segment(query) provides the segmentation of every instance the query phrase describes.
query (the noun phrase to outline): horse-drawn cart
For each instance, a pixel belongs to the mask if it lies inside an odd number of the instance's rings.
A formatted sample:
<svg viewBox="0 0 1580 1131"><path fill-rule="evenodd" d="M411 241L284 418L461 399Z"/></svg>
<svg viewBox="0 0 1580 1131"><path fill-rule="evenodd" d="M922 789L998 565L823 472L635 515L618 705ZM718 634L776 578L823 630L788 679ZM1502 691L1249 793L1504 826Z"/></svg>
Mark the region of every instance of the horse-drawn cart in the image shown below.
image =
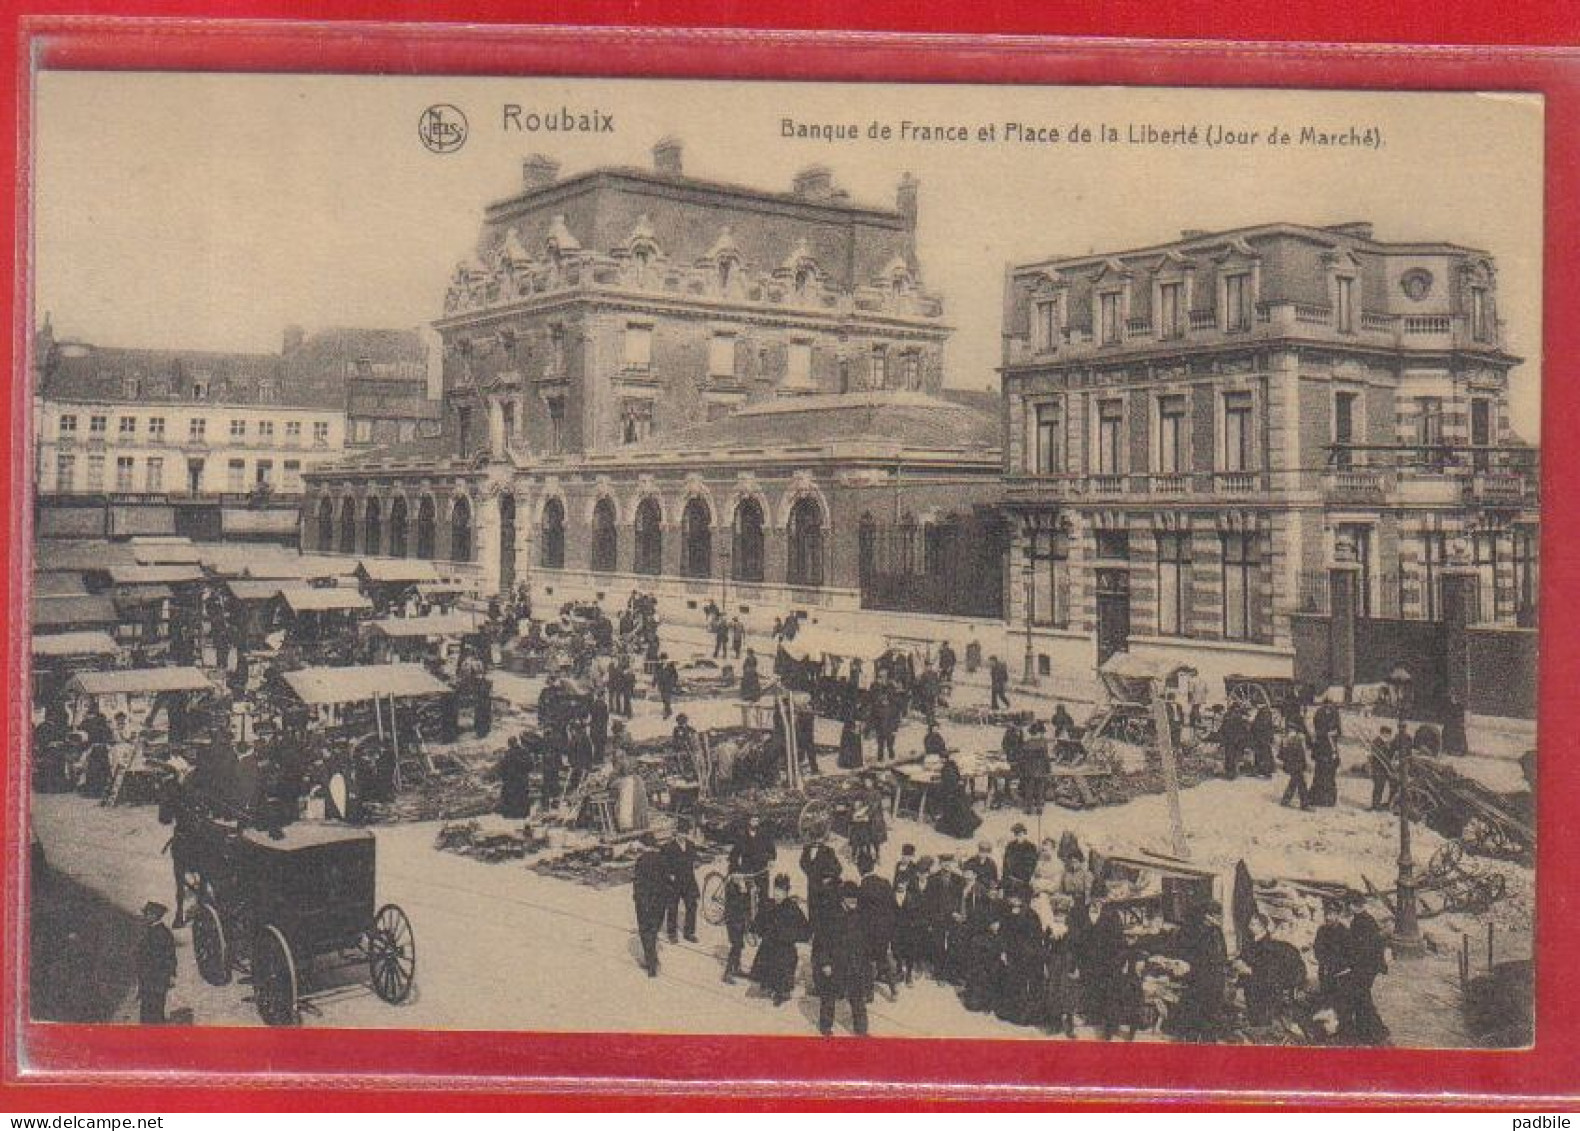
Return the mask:
<svg viewBox="0 0 1580 1131"><path fill-rule="evenodd" d="M375 906L375 841L372 833L333 825L294 824L274 833L240 828L225 821L187 814L178 820L171 848L181 870L183 888L194 898L193 941L198 971L211 985L227 985L236 971L250 974L259 1016L269 1025L297 1025L306 996L327 981L332 968L366 962L370 987L384 1001L397 1005L409 997L415 977L416 954L413 931L405 912L393 902Z"/></svg>

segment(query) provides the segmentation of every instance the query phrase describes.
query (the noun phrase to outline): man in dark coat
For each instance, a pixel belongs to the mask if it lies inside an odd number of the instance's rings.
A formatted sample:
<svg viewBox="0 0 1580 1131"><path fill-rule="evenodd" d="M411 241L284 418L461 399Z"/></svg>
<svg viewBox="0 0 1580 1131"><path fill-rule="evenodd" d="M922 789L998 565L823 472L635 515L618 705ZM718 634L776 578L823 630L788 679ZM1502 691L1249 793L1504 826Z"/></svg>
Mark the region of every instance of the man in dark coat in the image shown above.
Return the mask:
<svg viewBox="0 0 1580 1131"><path fill-rule="evenodd" d="M662 705L662 718L669 719L672 714L672 703L679 689L679 680L678 671L673 661L669 660L666 653L661 653L658 657L658 665L655 672L655 683Z"/></svg>
<svg viewBox="0 0 1580 1131"><path fill-rule="evenodd" d="M1257 710L1251 721L1249 735L1254 757L1254 775L1265 778L1271 778L1275 770L1275 726L1272 710L1264 705Z"/></svg>
<svg viewBox="0 0 1580 1131"><path fill-rule="evenodd" d="M1018 888L1006 891L1007 907L1000 919L1000 933L1004 955L1004 972L995 1012L1000 1019L1015 1024L1033 1024L1039 1021L1044 987L1043 944L1043 926L1037 913L1028 906L1026 893Z"/></svg>
<svg viewBox="0 0 1580 1131"><path fill-rule="evenodd" d="M760 817L754 814L748 817L745 829L734 839L728 857L728 871L745 877L758 889L757 903L760 908L767 904L769 895L769 870L777 855L777 846L773 837L762 829Z"/></svg>
<svg viewBox="0 0 1580 1131"><path fill-rule="evenodd" d="M999 886L999 868L992 856L992 845L990 841L984 840L979 842L977 855L964 862L963 869L971 878L975 885L990 890Z"/></svg>
<svg viewBox="0 0 1580 1131"><path fill-rule="evenodd" d="M800 867L806 878L807 886L808 912L814 932L820 929L823 918L837 903L842 870L837 854L829 844L826 833L804 846L800 859Z"/></svg>
<svg viewBox="0 0 1580 1131"><path fill-rule="evenodd" d="M729 623L732 655L737 659L741 658L746 634L744 625L739 616L733 616Z"/></svg>
<svg viewBox="0 0 1580 1131"><path fill-rule="evenodd" d="M760 940L751 971L751 977L772 995L774 1005L779 1006L789 999L794 987L798 958L796 946L810 937L810 927L806 916L797 900L790 894L790 877L781 873L773 880L773 896L759 911L756 930Z"/></svg>
<svg viewBox="0 0 1580 1131"><path fill-rule="evenodd" d="M1020 770L1023 810L1028 815L1041 814L1044 805L1047 789L1047 780L1051 770L1048 742L1043 724L1034 723L1025 744Z"/></svg>
<svg viewBox="0 0 1580 1131"><path fill-rule="evenodd" d="M1315 807L1334 807L1337 802L1337 774L1340 762L1337 743L1341 728L1340 717L1336 706L1325 702L1316 711L1313 721L1313 740L1312 751L1313 771L1309 795L1310 803Z"/></svg>
<svg viewBox="0 0 1580 1131"><path fill-rule="evenodd" d="M1009 709L1010 705L1007 693L1008 679L1008 667L996 656L991 656L989 662L989 668L991 693L990 710Z"/></svg>
<svg viewBox="0 0 1580 1131"><path fill-rule="evenodd" d="M1368 754L1368 768L1372 784L1371 802L1369 808L1374 811L1391 809L1397 793L1397 782L1394 775L1395 767L1395 744L1391 727L1383 726L1372 742Z"/></svg>
<svg viewBox="0 0 1580 1131"><path fill-rule="evenodd" d="M1241 759L1248 739L1246 719L1239 705L1231 703L1225 712L1220 723L1219 732L1220 749L1224 762L1224 775L1227 780L1235 780L1239 775Z"/></svg>
<svg viewBox="0 0 1580 1131"><path fill-rule="evenodd" d="M142 930L136 953L139 1018L142 1024L162 1025L166 1023L166 998L176 976L177 960L174 936L163 920L168 909L158 902L148 901L139 919Z"/></svg>
<svg viewBox="0 0 1580 1131"><path fill-rule="evenodd" d="M752 899L752 886L744 877L732 872L726 877L723 900L724 920L729 946L723 981L728 984L733 984L736 976L744 973L741 962L746 933L751 925Z"/></svg>
<svg viewBox="0 0 1580 1131"><path fill-rule="evenodd" d="M875 873L871 862L857 868L860 874L858 907L866 943L866 952L874 966L875 975L883 980L889 988L891 1001L897 997L898 972L892 953L898 910L894 890L889 881Z"/></svg>
<svg viewBox="0 0 1580 1131"><path fill-rule="evenodd" d="M1039 861L1038 848L1027 835L1026 825L1017 822L1012 829L1012 840L1005 845L1001 874L1006 892L1016 889L1028 892Z"/></svg>
<svg viewBox="0 0 1580 1131"><path fill-rule="evenodd" d="M1389 1043L1390 1035L1376 1008L1372 995L1376 978L1387 971L1386 942L1377 921L1363 908L1353 914L1350 925L1349 971L1340 977L1339 1036L1344 1043L1375 1046Z"/></svg>
<svg viewBox="0 0 1580 1131"><path fill-rule="evenodd" d="M1075 735L1075 722L1061 701L1056 707L1051 719L1052 732L1055 739L1073 739Z"/></svg>
<svg viewBox="0 0 1580 1131"><path fill-rule="evenodd" d="M696 877L697 847L692 839L692 830L688 821L682 821L675 836L664 843L661 850L666 864L671 892L670 902L666 910L665 925L668 938L671 943L677 942L677 929L680 925L680 907L684 905L683 935L688 942L697 942L696 921L700 892Z"/></svg>
<svg viewBox="0 0 1580 1131"><path fill-rule="evenodd" d="M566 748L570 769L567 790L574 790L584 782L592 770L594 762L594 753L592 744L584 725L579 722L571 722L566 729Z"/></svg>
<svg viewBox="0 0 1580 1131"><path fill-rule="evenodd" d="M1463 702L1459 697L1450 695L1443 715L1442 724L1442 752L1450 756L1463 756L1468 754L1468 737L1466 727L1466 710Z"/></svg>
<svg viewBox="0 0 1580 1131"><path fill-rule="evenodd" d="M952 685L953 676L957 663L957 655L949 642L945 640L940 645L938 655L938 670L941 683L945 686Z"/></svg>
<svg viewBox="0 0 1580 1131"><path fill-rule="evenodd" d="M498 813L508 818L526 818L530 811L530 791L528 759L518 736L513 736L508 741L499 763L498 774L501 785Z"/></svg>
<svg viewBox="0 0 1580 1131"><path fill-rule="evenodd" d="M1313 947L1317 968L1318 993L1323 1005L1338 1007L1340 980L1349 968L1351 942L1349 930L1342 917L1343 906L1336 900L1326 900L1324 904L1324 921L1316 931Z"/></svg>
<svg viewBox="0 0 1580 1131"><path fill-rule="evenodd" d="M605 697L594 695L589 707L588 720L588 735L591 742L594 763L603 764L607 759L607 744L609 731L610 709Z"/></svg>
<svg viewBox="0 0 1580 1131"><path fill-rule="evenodd" d="M997 893L991 888L974 888L966 894L957 935L960 941L957 947L962 984L961 1003L971 1012L988 1012L994 1010L1000 1001L1006 969L1006 954L1002 935Z"/></svg>
<svg viewBox="0 0 1580 1131"><path fill-rule="evenodd" d="M1176 942L1175 955L1189 964L1189 970L1184 978L1179 1002L1170 1015L1171 1027L1175 1034L1191 1042L1210 1043L1220 1040L1225 1032L1225 996L1227 984L1227 955L1221 924L1221 905L1214 903L1194 909L1180 929Z"/></svg>
<svg viewBox="0 0 1580 1131"><path fill-rule="evenodd" d="M1288 776L1288 781L1280 802L1285 808L1297 801L1302 811L1311 808L1306 779L1307 762L1306 739L1299 731L1292 730L1286 734L1280 749L1280 759L1282 767Z"/></svg>
<svg viewBox="0 0 1580 1131"><path fill-rule="evenodd" d="M643 836L641 853L636 860L633 879L633 894L638 932L642 948L644 968L650 977L657 977L659 968L657 948L658 934L674 898L669 864L653 836Z"/></svg>
<svg viewBox="0 0 1580 1131"><path fill-rule="evenodd" d="M857 884L847 882L836 889L835 898L814 928L812 951L815 989L820 999L818 1030L824 1036L832 1036L837 1003L842 998L849 1001L852 1017L852 1031L860 1037L868 1032L867 1005L872 967L859 909L860 892Z"/></svg>
<svg viewBox="0 0 1580 1131"><path fill-rule="evenodd" d="M740 688L741 698L747 702L754 702L762 695L762 686L759 668L759 662L754 650L748 649L747 654L743 662Z"/></svg>
<svg viewBox="0 0 1580 1131"><path fill-rule="evenodd" d="M1268 1026L1278 1018L1280 1011L1292 1005L1297 995L1305 988L1307 977L1304 961L1298 949L1288 942L1274 938L1264 917L1256 916L1251 922L1251 939L1240 947L1239 961L1246 971L1241 980L1249 1025L1256 1027Z"/></svg>

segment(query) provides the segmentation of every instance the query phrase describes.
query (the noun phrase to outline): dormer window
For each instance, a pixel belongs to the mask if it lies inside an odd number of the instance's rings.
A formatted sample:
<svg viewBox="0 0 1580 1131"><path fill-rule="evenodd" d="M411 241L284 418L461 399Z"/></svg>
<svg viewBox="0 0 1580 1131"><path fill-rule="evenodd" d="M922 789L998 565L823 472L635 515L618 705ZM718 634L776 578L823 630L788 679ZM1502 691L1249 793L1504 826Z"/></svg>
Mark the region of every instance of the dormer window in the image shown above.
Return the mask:
<svg viewBox="0 0 1580 1131"><path fill-rule="evenodd" d="M1099 294L1099 315L1100 343L1105 344L1114 344L1121 341L1123 328L1121 294L1118 290Z"/></svg>
<svg viewBox="0 0 1580 1131"><path fill-rule="evenodd" d="M1248 271L1225 276L1223 282L1223 300L1222 327L1227 333L1250 330L1252 318L1252 277Z"/></svg>
<svg viewBox="0 0 1580 1131"><path fill-rule="evenodd" d="M1061 334L1060 304L1057 298L1049 297L1036 301L1035 306L1035 318L1034 339L1036 349L1041 352L1053 352L1057 348Z"/></svg>
<svg viewBox="0 0 1580 1131"><path fill-rule="evenodd" d="M1157 302L1158 306L1156 318L1158 334L1162 339L1174 339L1184 336L1183 312L1184 308L1184 284L1178 281L1159 283L1157 290Z"/></svg>

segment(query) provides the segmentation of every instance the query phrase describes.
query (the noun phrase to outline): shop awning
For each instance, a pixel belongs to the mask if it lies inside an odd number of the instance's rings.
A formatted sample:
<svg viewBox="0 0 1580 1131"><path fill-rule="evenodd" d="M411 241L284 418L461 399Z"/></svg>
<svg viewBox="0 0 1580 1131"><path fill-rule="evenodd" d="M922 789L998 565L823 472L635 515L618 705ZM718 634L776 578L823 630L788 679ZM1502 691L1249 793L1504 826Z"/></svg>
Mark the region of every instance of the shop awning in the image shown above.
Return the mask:
<svg viewBox="0 0 1580 1131"><path fill-rule="evenodd" d="M283 589L279 580L246 580L234 579L227 582L227 587L232 596L241 601L264 601L272 599L280 595Z"/></svg>
<svg viewBox="0 0 1580 1131"><path fill-rule="evenodd" d="M117 625L121 619L111 598L101 596L63 596L59 597L34 597L31 602L31 622L35 629L64 628L81 628Z"/></svg>
<svg viewBox="0 0 1580 1131"><path fill-rule="evenodd" d="M33 580L32 590L33 596L76 596L87 595L87 590L80 572L64 571L50 571L36 574Z"/></svg>
<svg viewBox="0 0 1580 1131"><path fill-rule="evenodd" d="M74 631L56 634L33 636L31 644L32 656L42 658L51 657L108 656L116 655L119 649L114 640L106 633L99 631Z"/></svg>
<svg viewBox="0 0 1580 1131"><path fill-rule="evenodd" d="M792 640L782 641L780 646L791 658L803 660L831 656L843 658L857 658L867 661L874 661L893 649L884 637L873 634L846 631L817 626L801 628Z"/></svg>
<svg viewBox="0 0 1580 1131"><path fill-rule="evenodd" d="M139 565L190 565L202 563L202 552L199 547L185 542L154 542L150 543L134 541L132 548L134 558Z"/></svg>
<svg viewBox="0 0 1580 1131"><path fill-rule="evenodd" d="M468 635L478 631L478 620L470 614L446 613L415 617L391 617L372 622L372 627L387 637L402 638Z"/></svg>
<svg viewBox="0 0 1580 1131"><path fill-rule="evenodd" d="M380 558L363 558L357 568L359 574L370 581L381 583L405 583L440 582L445 581L434 562L422 559Z"/></svg>
<svg viewBox="0 0 1580 1131"><path fill-rule="evenodd" d="M362 702L384 697L407 698L434 696L448 693L450 689L420 665L404 663L345 667L311 667L283 674L287 683L303 702L313 705L323 705Z"/></svg>
<svg viewBox="0 0 1580 1131"><path fill-rule="evenodd" d="M371 610L371 602L357 591L348 587L313 588L302 586L287 586L280 589L280 595L292 612L344 611Z"/></svg>
<svg viewBox="0 0 1580 1131"><path fill-rule="evenodd" d="M147 694L176 691L199 691L212 689L213 683L196 667L161 667L155 668L80 673L73 678L69 686L82 694L94 696L116 694Z"/></svg>
<svg viewBox="0 0 1580 1131"><path fill-rule="evenodd" d="M169 565L116 566L109 569L110 581L116 585L183 584L203 581L203 571L195 564Z"/></svg>

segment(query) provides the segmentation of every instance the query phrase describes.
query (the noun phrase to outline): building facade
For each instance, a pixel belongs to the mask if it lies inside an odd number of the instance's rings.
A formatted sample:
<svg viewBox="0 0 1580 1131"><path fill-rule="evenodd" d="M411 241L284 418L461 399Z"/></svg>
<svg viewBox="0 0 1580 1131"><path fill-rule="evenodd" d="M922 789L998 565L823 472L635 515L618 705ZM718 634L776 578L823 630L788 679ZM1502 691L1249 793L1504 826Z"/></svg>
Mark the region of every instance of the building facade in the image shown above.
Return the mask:
<svg viewBox="0 0 1580 1131"><path fill-rule="evenodd" d="M757 616L791 607L859 608L862 515L893 525L895 483L950 522L965 523L997 494L999 412L941 396L946 325L940 300L925 290L915 250L918 184L904 176L891 209L853 203L823 167L807 168L784 193L701 179L684 173L680 143L667 138L654 147L652 169L603 168L562 179L547 157L526 160L521 193L487 207L477 248L454 272L436 328L443 342L443 421L437 435L377 448L310 474L303 535L310 547L337 552L441 557L468 564L487 588L505 587L529 574L552 597L626 590L640 581L679 616L728 591Z"/></svg>
<svg viewBox="0 0 1580 1131"><path fill-rule="evenodd" d="M1292 674L1299 616L1326 612L1329 567L1339 561L1357 566L1360 616L1431 621L1442 616L1442 576L1462 551L1479 576L1481 623L1523 625L1535 620L1537 529L1535 455L1508 427L1509 379L1519 360L1503 349L1494 264L1486 253L1447 243L1410 244L1379 241L1366 223L1319 228L1274 224L1225 232L1189 232L1175 242L1107 254L1026 262L1008 269L1005 294L1006 502L1015 527L1010 619L1024 630L1027 663L1035 670L1098 663L1120 650L1197 665L1215 674Z"/></svg>

